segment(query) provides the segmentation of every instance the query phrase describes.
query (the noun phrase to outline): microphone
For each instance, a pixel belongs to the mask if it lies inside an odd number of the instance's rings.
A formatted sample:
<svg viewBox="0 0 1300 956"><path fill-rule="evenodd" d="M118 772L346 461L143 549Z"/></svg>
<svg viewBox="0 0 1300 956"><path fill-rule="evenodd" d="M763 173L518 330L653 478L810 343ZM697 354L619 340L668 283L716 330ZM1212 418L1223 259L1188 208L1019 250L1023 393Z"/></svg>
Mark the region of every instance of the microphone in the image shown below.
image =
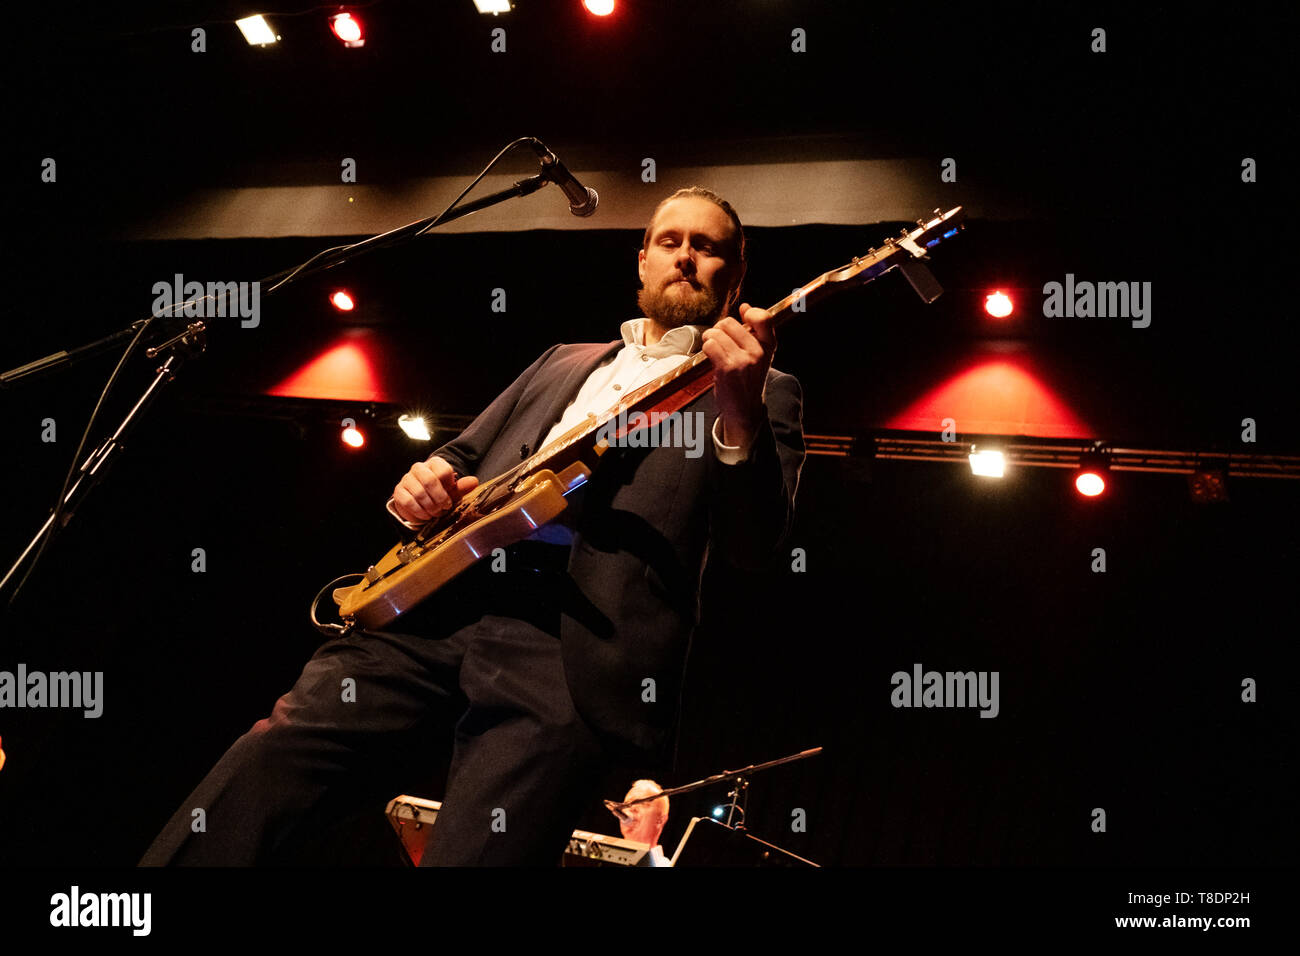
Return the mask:
<svg viewBox="0 0 1300 956"><path fill-rule="evenodd" d="M573 215L583 217L590 216L595 212L599 199L597 192L593 188L583 186L554 154L537 139L532 138L530 144L538 154L541 164L541 176L560 187L569 201L570 210Z"/></svg>

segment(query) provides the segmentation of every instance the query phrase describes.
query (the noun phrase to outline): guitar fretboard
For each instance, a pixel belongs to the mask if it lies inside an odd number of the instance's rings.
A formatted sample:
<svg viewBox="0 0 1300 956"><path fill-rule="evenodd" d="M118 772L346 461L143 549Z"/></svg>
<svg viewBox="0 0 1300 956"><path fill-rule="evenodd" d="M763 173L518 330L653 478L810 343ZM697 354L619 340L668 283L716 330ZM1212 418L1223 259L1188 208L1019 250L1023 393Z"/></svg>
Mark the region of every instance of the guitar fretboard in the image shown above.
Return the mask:
<svg viewBox="0 0 1300 956"><path fill-rule="evenodd" d="M594 444L597 433L620 415L664 407L679 407L703 394L713 387L711 362L701 350L676 368L633 391L601 415L578 424L505 473L487 482L487 494L508 486L545 467L559 470ZM891 270L910 257L919 256L927 248L956 233L962 217L962 207L958 206L928 221L919 221L917 228L885 241L879 249L874 248L844 266L824 273L769 307L775 325L781 325L796 313L849 283L864 284Z"/></svg>

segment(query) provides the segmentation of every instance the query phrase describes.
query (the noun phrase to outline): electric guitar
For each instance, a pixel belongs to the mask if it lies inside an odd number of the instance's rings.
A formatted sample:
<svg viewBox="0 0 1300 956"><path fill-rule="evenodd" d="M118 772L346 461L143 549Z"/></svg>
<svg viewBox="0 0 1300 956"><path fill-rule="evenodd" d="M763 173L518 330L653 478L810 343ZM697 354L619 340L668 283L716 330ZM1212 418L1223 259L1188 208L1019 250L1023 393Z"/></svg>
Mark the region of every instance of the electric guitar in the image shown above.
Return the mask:
<svg viewBox="0 0 1300 956"><path fill-rule="evenodd" d="M566 495L587 481L608 445L605 435L619 439L684 407L714 386L714 372L704 352L698 352L675 370L633 391L603 415L579 424L505 473L479 484L446 513L425 524L410 542L397 544L366 572L359 583L331 592L345 625L375 628L388 624L494 550L520 542L566 509ZM769 308L776 325L834 291L870 281L899 266L927 303L941 291L917 260L937 244L956 235L963 226L962 206L925 220L842 267L826 272Z"/></svg>

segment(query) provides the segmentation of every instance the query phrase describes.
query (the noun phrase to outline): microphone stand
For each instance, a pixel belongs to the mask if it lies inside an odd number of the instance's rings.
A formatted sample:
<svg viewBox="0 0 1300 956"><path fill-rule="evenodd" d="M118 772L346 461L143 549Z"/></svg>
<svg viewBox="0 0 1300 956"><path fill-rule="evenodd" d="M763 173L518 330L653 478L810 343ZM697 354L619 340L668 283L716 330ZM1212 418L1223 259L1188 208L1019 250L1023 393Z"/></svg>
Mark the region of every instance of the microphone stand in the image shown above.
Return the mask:
<svg viewBox="0 0 1300 956"><path fill-rule="evenodd" d="M430 229L456 220L511 198L526 196L546 186L550 181L544 174L537 174L515 182L512 186L438 214L335 250L330 250L317 256L321 261L295 270L285 270L260 281L268 284L285 276L264 294L270 294L289 282L341 264L361 254L399 244L417 237Z"/></svg>
<svg viewBox="0 0 1300 956"><path fill-rule="evenodd" d="M731 811L727 817L727 826L732 826L732 818L740 811L741 820L732 830L745 830L745 807L740 805L742 800L749 804L749 780L744 779L762 770L766 770L822 753L822 748L816 747L805 750L762 763L753 763L738 770L724 770L720 773L676 787L623 803L612 800L604 800L604 806L618 819L628 819L623 810L638 804L646 804L661 797L672 797L731 779L737 785L727 796L731 797Z"/></svg>
<svg viewBox="0 0 1300 956"><path fill-rule="evenodd" d="M80 467L78 476L62 500L60 528L66 526L89 491L105 474L118 453L126 448L121 439L131 428L140 412L150 405L162 386L174 380L176 371L186 359L201 354L206 348L205 333L207 328L203 322L193 322L183 332L157 347L148 349L146 353L150 359L171 348L171 355L156 369L154 377L114 432L90 454ZM1 590L45 535L50 532L59 509L55 509L51 514L0 582ZM50 367L77 361L70 356L87 349L102 350L105 343L127 333L122 332L71 353L60 353L66 358Z"/></svg>
<svg viewBox="0 0 1300 956"><path fill-rule="evenodd" d="M622 819L627 818L618 811L642 803L653 801L662 797L671 797L729 780L737 781L737 791L746 790L748 786L745 776L820 754L824 748L819 746L774 760L741 768L737 770L726 770L702 779L674 788L662 790L652 795L625 802L619 802L608 800L603 801L606 808Z"/></svg>
<svg viewBox="0 0 1300 956"><path fill-rule="evenodd" d="M206 347L204 322L190 322L185 330L145 352L150 359L170 349L171 353L113 433L84 460L71 487L66 479L53 511L0 581L1 592L39 543L40 549L23 579L24 583L51 539L71 520L73 514L124 446L121 441L164 384L170 383L185 360L203 353ZM262 294L269 295L292 282L343 263L368 252L410 241L432 228L512 198L526 196L544 187L550 180L541 173L515 182L512 186L461 205L454 204L441 213L346 246L327 249L295 268L266 277L259 283L274 283ZM127 336L135 336L125 355L124 360L153 319L165 316L154 315L118 332L70 351L61 351L0 374L0 388L6 388L23 379L49 373L112 347ZM525 138L510 143L480 175L479 179L514 145L532 140ZM173 317L200 299L172 306ZM21 588L21 581L7 602L12 607ZM111 376L105 395L114 382Z"/></svg>
<svg viewBox="0 0 1300 956"><path fill-rule="evenodd" d="M458 219L511 198L526 196L546 186L550 182L544 175L538 174L516 182L512 186L467 203L454 209L316 256L309 260L310 265L279 272L259 280L260 284L276 283L262 294L269 295L293 281L342 264L359 255L405 242L432 228ZM72 350L57 352L0 374L0 388L7 388L28 377L42 375L107 350L120 341L135 334L141 326L151 320L143 319L120 331ZM174 314L199 300L191 300L171 307Z"/></svg>
<svg viewBox="0 0 1300 956"><path fill-rule="evenodd" d="M622 811L631 806L681 794L726 781L733 781L734 787L727 795L731 799L726 823L714 822L736 832L745 833L744 815L749 785L747 777L761 771L820 754L823 748L819 746L774 760L734 770L726 770L694 782L626 802L603 800L605 807L621 820L629 819ZM813 866L817 865L765 841L757 840L769 848ZM736 824L731 823L738 813L740 818Z"/></svg>
<svg viewBox="0 0 1300 956"><path fill-rule="evenodd" d="M122 340L133 336L148 320L135 321L130 327L69 351L60 351L15 368L0 374L0 388L5 388L29 376L37 376L53 369L66 365L70 365L109 349Z"/></svg>

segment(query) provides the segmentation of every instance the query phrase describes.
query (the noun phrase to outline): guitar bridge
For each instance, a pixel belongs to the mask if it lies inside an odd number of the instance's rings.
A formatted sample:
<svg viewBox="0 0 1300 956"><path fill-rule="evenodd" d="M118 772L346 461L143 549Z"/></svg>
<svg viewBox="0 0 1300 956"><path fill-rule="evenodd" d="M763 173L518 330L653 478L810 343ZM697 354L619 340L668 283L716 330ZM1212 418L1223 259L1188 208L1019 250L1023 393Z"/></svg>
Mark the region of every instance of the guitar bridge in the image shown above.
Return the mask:
<svg viewBox="0 0 1300 956"><path fill-rule="evenodd" d="M418 544L410 543L400 548L396 554L397 559L404 565L409 563L419 557L423 550Z"/></svg>

